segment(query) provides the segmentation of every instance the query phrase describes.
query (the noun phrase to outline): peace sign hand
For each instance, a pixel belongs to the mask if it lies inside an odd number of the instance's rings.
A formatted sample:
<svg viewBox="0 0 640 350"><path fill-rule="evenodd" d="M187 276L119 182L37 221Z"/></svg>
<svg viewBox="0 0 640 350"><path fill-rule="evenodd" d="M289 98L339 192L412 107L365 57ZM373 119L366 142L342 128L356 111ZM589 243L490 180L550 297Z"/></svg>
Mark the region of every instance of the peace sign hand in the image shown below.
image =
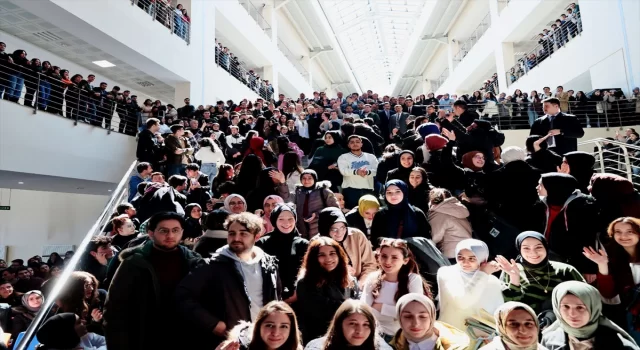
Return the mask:
<svg viewBox="0 0 640 350"><path fill-rule="evenodd" d="M511 259L509 262L504 256L498 255L495 260L498 264L501 270L508 274L510 279L510 283L517 286L520 285L520 271L515 260Z"/></svg>

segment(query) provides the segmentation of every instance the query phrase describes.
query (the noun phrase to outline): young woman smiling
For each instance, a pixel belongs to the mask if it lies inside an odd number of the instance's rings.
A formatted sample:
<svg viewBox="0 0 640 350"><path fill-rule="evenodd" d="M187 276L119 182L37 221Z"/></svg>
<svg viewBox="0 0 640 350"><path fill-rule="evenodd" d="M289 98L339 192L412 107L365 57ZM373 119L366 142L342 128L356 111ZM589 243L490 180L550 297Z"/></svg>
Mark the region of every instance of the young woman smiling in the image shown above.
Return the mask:
<svg viewBox="0 0 640 350"><path fill-rule="evenodd" d="M539 324L537 316L533 310L528 305L518 302L507 302L497 309L494 315L496 323L498 336L494 337L492 342L483 348L485 350L545 350L547 349L538 344Z"/></svg>
<svg viewBox="0 0 640 350"><path fill-rule="evenodd" d="M318 237L311 241L304 259L296 289L299 305L298 313L300 320L303 339L314 339L324 334L335 312L347 298L358 299L360 294L356 278L348 274L348 258L343 248L334 239L327 237Z"/></svg>
<svg viewBox="0 0 640 350"><path fill-rule="evenodd" d="M396 303L399 298L408 293L416 293L425 294L431 297L431 292L429 287L423 280L419 273L418 267L412 254L407 245L406 241L398 239L383 239L380 246L379 262L380 270L370 274L362 289L361 299L368 305L372 306L375 315L380 324L382 332L387 340L391 339L400 327L395 310Z"/></svg>
<svg viewBox="0 0 640 350"><path fill-rule="evenodd" d="M559 284L553 291L553 311L558 320L543 332L541 345L551 350L598 349L639 349L635 341L620 327L602 315L602 307L601 296L596 288L585 283L576 281L570 281Z"/></svg>
<svg viewBox="0 0 640 350"><path fill-rule="evenodd" d="M396 305L396 315L400 322L401 327L390 342L390 345L396 350L462 350L468 348L470 340L468 336L463 332L443 322L436 321L436 308L433 302L423 294L419 293L409 293L400 298Z"/></svg>
<svg viewBox="0 0 640 350"><path fill-rule="evenodd" d="M247 322L242 322L231 330L226 341L219 345L215 350L251 350L255 349L272 350L302 350L301 338L298 329L297 319L294 312L288 304L280 301L272 301L263 307L258 314L254 324Z"/></svg>
<svg viewBox="0 0 640 350"><path fill-rule="evenodd" d="M508 260L501 256L497 256L496 260L503 272L500 279L508 287L502 291L505 301L517 301L527 304L538 314L551 308L550 302L553 288L562 282L575 280L584 282L582 275L571 265L555 261L548 261L548 245L544 236L538 232L526 231L516 237L516 246L520 254L515 260Z"/></svg>
<svg viewBox="0 0 640 350"><path fill-rule="evenodd" d="M376 319L370 307L361 301L347 299L339 308L336 312L325 336L314 340L310 342L306 345L305 350L343 350L349 348L367 350L393 350L378 334Z"/></svg>

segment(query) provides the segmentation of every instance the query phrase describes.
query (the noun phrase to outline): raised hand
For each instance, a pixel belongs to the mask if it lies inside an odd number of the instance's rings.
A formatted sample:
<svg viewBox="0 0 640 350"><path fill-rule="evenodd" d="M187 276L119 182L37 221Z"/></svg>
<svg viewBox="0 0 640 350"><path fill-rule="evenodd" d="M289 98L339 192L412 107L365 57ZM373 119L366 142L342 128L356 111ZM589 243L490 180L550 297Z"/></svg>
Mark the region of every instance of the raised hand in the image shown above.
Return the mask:
<svg viewBox="0 0 640 350"><path fill-rule="evenodd" d="M584 247L583 250L583 255L588 259L599 265L607 265L609 260L608 261L608 256L605 250L601 249L598 251L591 247Z"/></svg>
<svg viewBox="0 0 640 350"><path fill-rule="evenodd" d="M280 183L285 183L286 180L283 172L278 170L273 170L269 172L269 176L273 179L278 181Z"/></svg>
<svg viewBox="0 0 640 350"><path fill-rule="evenodd" d="M456 140L456 136L454 132L448 130L443 128L442 130L442 134L446 137L451 141L455 141Z"/></svg>
<svg viewBox="0 0 640 350"><path fill-rule="evenodd" d="M497 255L495 260L498 264L501 270L508 274L510 278L510 283L514 285L520 285L520 272L516 262L512 258L510 261L500 255Z"/></svg>

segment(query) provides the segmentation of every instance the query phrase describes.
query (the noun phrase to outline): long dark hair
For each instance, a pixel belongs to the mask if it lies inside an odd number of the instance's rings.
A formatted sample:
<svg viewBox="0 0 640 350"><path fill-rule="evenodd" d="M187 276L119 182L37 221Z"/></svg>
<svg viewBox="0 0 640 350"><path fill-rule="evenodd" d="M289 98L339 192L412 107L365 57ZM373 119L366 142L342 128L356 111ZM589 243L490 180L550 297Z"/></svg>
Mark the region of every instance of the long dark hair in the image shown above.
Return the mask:
<svg viewBox="0 0 640 350"><path fill-rule="evenodd" d="M257 156L253 154L248 154L250 155L245 156L241 164L240 168L239 173L236 181L237 187L241 195L245 195L247 193L251 190L255 188L261 171L264 167L261 159Z"/></svg>
<svg viewBox="0 0 640 350"><path fill-rule="evenodd" d="M614 239L615 229L616 225L622 223L630 225L637 236L640 236L640 219L632 217L621 217L616 219L610 223L607 230L608 236L612 239L607 250L611 252L611 261L613 266L622 267L618 265L628 265L628 263L637 263L640 259L640 241L635 248L635 257L630 256L623 247L618 244Z"/></svg>
<svg viewBox="0 0 640 350"><path fill-rule="evenodd" d="M71 312L84 319L88 316L89 310L89 306L97 300L98 296L98 281L92 274L80 271L73 271L63 293L61 293L58 300L60 308L63 312ZM87 278L91 279L94 289L92 296L88 300L85 296L85 282Z"/></svg>
<svg viewBox="0 0 640 350"><path fill-rule="evenodd" d="M277 142L278 150L278 154L284 155L285 154L291 150L289 146L289 140L287 136L279 136L276 138Z"/></svg>
<svg viewBox="0 0 640 350"><path fill-rule="evenodd" d="M313 288L320 288L332 282L336 282L342 288L350 287L352 283L350 279L347 266L349 259L345 251L340 244L331 238L322 236L314 239L310 242L302 264L299 275L300 278L304 277L304 282L309 286ZM320 248L324 246L329 246L334 248L339 258L339 261L335 269L330 272L326 271L320 264L318 258Z"/></svg>
<svg viewBox="0 0 640 350"><path fill-rule="evenodd" d="M282 165L282 171L286 177L295 171L297 171L301 174L304 170L301 165L300 158L299 160L298 154L292 151L289 151L284 154Z"/></svg>
<svg viewBox="0 0 640 350"><path fill-rule="evenodd" d="M381 241L380 248L380 252L386 248L392 248L401 250L404 259L409 259L409 261L401 267L398 273L398 289L394 297L394 302L409 292L408 287L410 274L414 273L420 276L419 269L414 256L408 246L406 241L401 239L396 239L386 238ZM372 294L376 299L379 295L385 275L384 269L379 269L379 274L372 288ZM429 286L423 279L423 291L425 295L432 299L433 297Z"/></svg>
<svg viewBox="0 0 640 350"><path fill-rule="evenodd" d="M211 152L215 153L216 151L216 150L211 139L209 138L203 138L197 143L202 147L209 147L211 151Z"/></svg>
<svg viewBox="0 0 640 350"><path fill-rule="evenodd" d="M271 301L260 310L255 320L254 325L251 342L248 348L251 350L260 350L267 349L267 345L265 343L260 334L260 329L265 320L272 314L277 312L285 314L289 319L290 323L290 331L288 339L286 341L279 349L286 350L302 350L302 342L297 320L296 316L292 308L286 303L282 301Z"/></svg>
<svg viewBox="0 0 640 350"><path fill-rule="evenodd" d="M343 321L348 317L356 313L361 314L368 320L371 331L368 338L365 341L360 347L363 349L377 349L379 348L376 342L376 336L377 332L376 327L376 319L370 306L359 300L347 299L337 310L330 324L326 334L326 339L322 349L327 350L343 350L348 348L351 344L345 338L342 325Z"/></svg>

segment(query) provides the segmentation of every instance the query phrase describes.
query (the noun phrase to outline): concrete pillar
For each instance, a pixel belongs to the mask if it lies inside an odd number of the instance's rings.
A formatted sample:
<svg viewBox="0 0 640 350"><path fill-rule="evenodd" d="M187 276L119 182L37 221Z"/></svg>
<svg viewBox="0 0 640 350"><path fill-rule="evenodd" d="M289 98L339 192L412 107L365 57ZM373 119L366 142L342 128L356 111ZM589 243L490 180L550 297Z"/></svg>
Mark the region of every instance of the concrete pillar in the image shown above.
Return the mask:
<svg viewBox="0 0 640 350"><path fill-rule="evenodd" d="M498 42L500 43L496 43L494 52L495 54L496 67L496 71L498 75L498 81L500 93L506 91L508 86L507 73L515 64L515 58L513 46L513 42L508 42L502 43Z"/></svg>
<svg viewBox="0 0 640 350"><path fill-rule="evenodd" d="M499 0L488 0L489 2L489 9L491 21L492 24L500 22L499 21L499 17L500 9L501 5L499 4Z"/></svg>
<svg viewBox="0 0 640 350"><path fill-rule="evenodd" d="M263 15L265 19L268 23L271 28L271 38L272 42L277 43L278 38L277 34L278 30L277 10L275 8L273 1L269 3L265 4L263 11Z"/></svg>
<svg viewBox="0 0 640 350"><path fill-rule="evenodd" d="M189 96L193 105L212 103L218 94L223 97L224 93L216 93L216 89L224 89L224 87L211 83L215 81L215 2L204 0L193 0L189 2L192 9L192 15L190 41L190 45L195 48L194 52L201 52L201 55L194 55L187 64L190 64L195 67L201 67L201 69L193 70L193 75L189 77L189 82L180 82L176 84L175 94L176 98L176 103L181 105L184 98Z"/></svg>
<svg viewBox="0 0 640 350"><path fill-rule="evenodd" d="M274 66L264 66L263 69L263 74L262 79L264 80L268 80L273 87L274 91L274 96L277 97L279 93L278 73Z"/></svg>

